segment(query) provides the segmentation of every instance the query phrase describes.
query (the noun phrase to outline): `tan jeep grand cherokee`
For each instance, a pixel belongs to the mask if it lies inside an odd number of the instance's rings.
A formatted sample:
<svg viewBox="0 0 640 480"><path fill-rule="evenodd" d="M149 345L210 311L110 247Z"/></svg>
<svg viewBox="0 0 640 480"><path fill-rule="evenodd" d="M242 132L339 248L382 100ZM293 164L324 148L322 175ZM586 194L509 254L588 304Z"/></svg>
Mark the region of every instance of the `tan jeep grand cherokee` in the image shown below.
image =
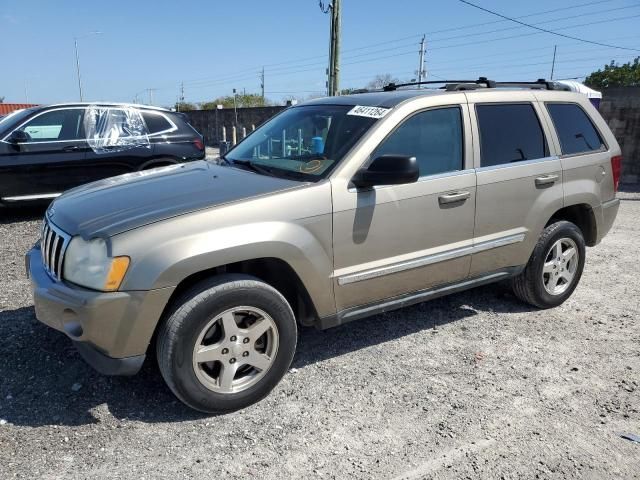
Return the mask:
<svg viewBox="0 0 640 480"><path fill-rule="evenodd" d="M567 299L579 283L585 260L585 246L595 246L610 229L619 207L616 192L621 163L620 148L603 119L584 95L557 90L556 84L539 81L530 85L498 84L483 79L468 83L450 83L439 89L402 89L392 85L384 91L315 100L287 109L263 125L223 157L224 165L202 161L107 179L69 191L54 202L45 215L41 240L27 255L28 272L33 283L37 319L71 337L84 358L101 373L136 374L153 343L162 375L175 395L190 407L209 413L242 408L265 397L287 371L296 350L297 324L324 328L510 277L517 297L539 308L555 307Z"/></svg>

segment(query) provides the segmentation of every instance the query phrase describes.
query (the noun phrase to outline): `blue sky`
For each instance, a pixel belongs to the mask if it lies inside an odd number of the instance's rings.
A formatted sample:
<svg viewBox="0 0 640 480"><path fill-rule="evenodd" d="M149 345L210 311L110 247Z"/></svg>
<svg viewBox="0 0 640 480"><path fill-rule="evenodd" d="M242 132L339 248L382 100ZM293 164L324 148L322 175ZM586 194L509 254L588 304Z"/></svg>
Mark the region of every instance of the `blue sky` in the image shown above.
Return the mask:
<svg viewBox="0 0 640 480"><path fill-rule="evenodd" d="M151 87L155 104L170 105L178 98L180 81L184 81L186 101L200 102L231 93L232 89L259 92L259 70L265 65L267 97L277 101L290 96L301 98L325 92L329 20L315 0L229 1L90 1L0 0L0 55L3 67L0 76L0 94L8 102L25 102L25 84L30 102L46 103L78 100L73 39L97 30L104 33L79 39L79 48L85 100L133 101L135 95L147 103ZM375 74L389 73L402 79L413 78L418 67L419 40L423 33L427 38L426 68L430 79L486 76L500 80L522 80L549 77L554 44L558 46L555 78L580 77L614 59L625 63L640 54L640 2L631 0L584 0L521 2L501 0L474 0L482 6L564 34L638 50L634 51L596 46L542 33L498 18L457 1L397 0L343 0L341 87L363 87Z"/></svg>

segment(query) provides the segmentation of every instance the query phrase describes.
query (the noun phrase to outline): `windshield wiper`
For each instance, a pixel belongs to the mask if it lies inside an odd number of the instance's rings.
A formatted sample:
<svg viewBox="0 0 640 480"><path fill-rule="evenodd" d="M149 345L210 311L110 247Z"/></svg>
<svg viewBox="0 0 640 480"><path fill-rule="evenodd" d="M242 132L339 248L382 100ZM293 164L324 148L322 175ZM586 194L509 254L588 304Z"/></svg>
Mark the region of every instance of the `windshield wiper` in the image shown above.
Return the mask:
<svg viewBox="0 0 640 480"><path fill-rule="evenodd" d="M228 165L232 165L232 162L228 159L227 159L225 155L220 155L219 158L220 159L226 163Z"/></svg>
<svg viewBox="0 0 640 480"><path fill-rule="evenodd" d="M246 167L251 170L257 173L270 176L277 176L272 170L248 160L242 160L234 159L231 164L235 164Z"/></svg>

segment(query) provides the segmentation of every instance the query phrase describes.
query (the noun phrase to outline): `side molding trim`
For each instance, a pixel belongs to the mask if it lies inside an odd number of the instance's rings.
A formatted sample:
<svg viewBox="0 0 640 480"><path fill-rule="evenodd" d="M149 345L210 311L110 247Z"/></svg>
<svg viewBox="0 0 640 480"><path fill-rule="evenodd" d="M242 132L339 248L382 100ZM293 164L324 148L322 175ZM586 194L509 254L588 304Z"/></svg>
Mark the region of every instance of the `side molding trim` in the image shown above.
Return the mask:
<svg viewBox="0 0 640 480"><path fill-rule="evenodd" d="M339 277L338 284L342 286L348 284L404 271L446 261L500 247L521 242L525 239L525 233L519 233L492 240L483 242L470 246L456 248L443 252L385 266L361 271Z"/></svg>
<svg viewBox="0 0 640 480"><path fill-rule="evenodd" d="M387 299L377 303L354 307L339 312L335 315L319 319L317 325L319 329L326 329L359 319L394 310L472 288L496 282L517 275L524 269L525 265L516 267L510 267L458 282L438 286L428 289L410 293Z"/></svg>
<svg viewBox="0 0 640 480"><path fill-rule="evenodd" d="M53 199L59 197L62 193L50 193L48 194L42 194L26 195L20 196L2 197L0 200L10 202L19 201L40 200L49 199Z"/></svg>

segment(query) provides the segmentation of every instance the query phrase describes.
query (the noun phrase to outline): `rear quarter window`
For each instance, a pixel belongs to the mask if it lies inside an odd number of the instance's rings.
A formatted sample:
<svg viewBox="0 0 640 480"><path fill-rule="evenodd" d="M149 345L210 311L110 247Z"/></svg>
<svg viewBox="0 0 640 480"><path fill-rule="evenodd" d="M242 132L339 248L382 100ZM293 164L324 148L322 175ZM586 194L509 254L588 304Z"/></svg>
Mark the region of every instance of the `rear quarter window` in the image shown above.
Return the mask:
<svg viewBox="0 0 640 480"><path fill-rule="evenodd" d="M173 128L170 122L162 115L157 113L147 112L141 112L147 127L149 134L157 133L169 130Z"/></svg>
<svg viewBox="0 0 640 480"><path fill-rule="evenodd" d="M546 106L553 122L560 141L562 154L566 155L582 153L598 150L604 147L604 143L599 133L588 116L582 108L578 104L551 103L547 103Z"/></svg>

